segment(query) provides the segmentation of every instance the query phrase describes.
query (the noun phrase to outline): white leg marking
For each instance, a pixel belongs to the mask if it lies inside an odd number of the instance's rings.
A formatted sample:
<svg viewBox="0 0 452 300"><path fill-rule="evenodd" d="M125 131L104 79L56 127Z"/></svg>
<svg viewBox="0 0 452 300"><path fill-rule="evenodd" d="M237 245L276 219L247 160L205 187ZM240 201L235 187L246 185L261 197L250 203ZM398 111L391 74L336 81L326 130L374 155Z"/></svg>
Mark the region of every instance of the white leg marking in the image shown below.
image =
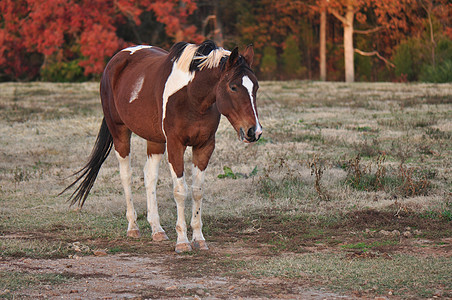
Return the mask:
<svg viewBox="0 0 452 300"><path fill-rule="evenodd" d="M146 189L147 199L147 219L150 224L153 234L160 232L164 232L161 226L158 211L158 205L156 197L156 188L159 168L160 162L163 156L162 154L154 154L147 157L144 169L144 181Z"/></svg>
<svg viewBox="0 0 452 300"><path fill-rule="evenodd" d="M134 207L131 195L132 195L131 188L131 164L129 155L124 158L121 157L119 153L115 149L115 153L119 163L120 175L123 187L126 200L127 208L126 216L128 221L128 232L132 230L138 230L138 227L136 223L137 216Z"/></svg>
<svg viewBox="0 0 452 300"><path fill-rule="evenodd" d="M253 90L254 85L253 83L248 76L244 76L242 79L242 84L248 91L250 98L251 103L255 118L256 124L256 128L255 133L256 131L256 136L262 133L262 129L258 120L258 119L254 103Z"/></svg>
<svg viewBox="0 0 452 300"><path fill-rule="evenodd" d="M203 191L202 189L205 177L205 172L200 170L197 166L193 165L192 192L193 203L192 206L192 214L191 225L193 232L193 236L192 241L205 241L204 237L202 233L202 222L201 218L202 208L202 201Z"/></svg>
<svg viewBox="0 0 452 300"><path fill-rule="evenodd" d="M164 128L164 121L166 117L166 113L167 105L169 97L181 89L185 86L191 81L192 81L196 73L187 71L180 69L178 61L173 63L172 70L165 84L163 95L163 103L162 107L163 111L162 116L162 129L166 138L166 134Z"/></svg>
<svg viewBox="0 0 452 300"><path fill-rule="evenodd" d="M175 200L177 207L177 214L176 231L178 236L177 239L177 244L188 243L187 233L187 229L184 211L185 211L185 202L187 195L187 191L188 189L185 180L184 176L178 178L170 162L169 164L171 173L173 181L174 195Z"/></svg>
<svg viewBox="0 0 452 300"><path fill-rule="evenodd" d="M136 45L138 46L129 47L122 50L120 51L130 51L130 55L132 55L137 51L144 49L148 49L153 47L149 45Z"/></svg>
<svg viewBox="0 0 452 300"><path fill-rule="evenodd" d="M135 84L134 88L133 88L129 102L130 103L131 103L138 98L139 92L141 91L143 84L144 80L144 76L143 76L139 78Z"/></svg>

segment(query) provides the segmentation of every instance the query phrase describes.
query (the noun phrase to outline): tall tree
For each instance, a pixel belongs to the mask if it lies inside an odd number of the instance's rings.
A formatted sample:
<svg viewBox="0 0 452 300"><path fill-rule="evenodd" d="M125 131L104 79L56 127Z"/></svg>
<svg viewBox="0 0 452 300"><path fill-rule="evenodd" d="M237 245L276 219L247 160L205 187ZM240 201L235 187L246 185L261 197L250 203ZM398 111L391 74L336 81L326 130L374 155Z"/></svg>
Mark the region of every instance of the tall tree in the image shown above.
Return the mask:
<svg viewBox="0 0 452 300"><path fill-rule="evenodd" d="M354 53L367 56L376 56L385 62L386 64L391 65L391 63L380 54L377 50L369 51L364 51L360 49L355 49L353 42L353 33L366 34L371 34L383 30L389 31L399 29L397 28L406 26L406 20L399 17L414 0L403 0L399 1L387 0L327 0L329 12L337 18L342 23L343 31L344 58L345 70L345 82L353 82L355 78L354 61ZM374 11L377 22L373 28L362 30L357 30L354 23L355 19L361 24L366 25L367 17L365 12Z"/></svg>
<svg viewBox="0 0 452 300"><path fill-rule="evenodd" d="M128 0L53 0L46 1L36 0L0 0L0 61L3 71L17 77L21 73L28 73L25 66L27 62L21 55L19 59L12 60L18 53L25 52L29 55L34 52L42 57L42 68L46 68L51 63L78 59L78 65L84 68L85 75L101 73L105 64L105 60L126 44L117 34L117 26L129 22L139 25L141 21L139 17L145 11L153 11L158 21L165 25L166 34L174 40L185 38L190 39L197 39L196 27L186 25L187 16L197 8L193 0L142 0L138 1Z"/></svg>
<svg viewBox="0 0 452 300"><path fill-rule="evenodd" d="M320 70L320 80L325 81L326 81L327 76L326 55L326 37L327 17L326 0L321 0L320 5L320 23L319 44L320 44L319 48Z"/></svg>

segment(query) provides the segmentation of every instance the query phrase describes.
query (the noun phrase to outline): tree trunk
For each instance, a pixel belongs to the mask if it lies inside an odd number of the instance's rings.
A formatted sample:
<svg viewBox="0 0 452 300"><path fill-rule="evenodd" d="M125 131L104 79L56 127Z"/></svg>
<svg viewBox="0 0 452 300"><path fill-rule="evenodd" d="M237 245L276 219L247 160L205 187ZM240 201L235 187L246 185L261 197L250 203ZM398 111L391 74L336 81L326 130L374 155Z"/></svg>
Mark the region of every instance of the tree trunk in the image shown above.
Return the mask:
<svg viewBox="0 0 452 300"><path fill-rule="evenodd" d="M323 7L320 14L320 80L322 81L326 81L327 70L326 65L326 24L327 22L326 7Z"/></svg>
<svg viewBox="0 0 452 300"><path fill-rule="evenodd" d="M347 4L347 9L345 17L345 22L343 23L344 29L344 49L345 71L345 82L354 82L354 58L353 35L353 28L354 12L350 0L348 6Z"/></svg>

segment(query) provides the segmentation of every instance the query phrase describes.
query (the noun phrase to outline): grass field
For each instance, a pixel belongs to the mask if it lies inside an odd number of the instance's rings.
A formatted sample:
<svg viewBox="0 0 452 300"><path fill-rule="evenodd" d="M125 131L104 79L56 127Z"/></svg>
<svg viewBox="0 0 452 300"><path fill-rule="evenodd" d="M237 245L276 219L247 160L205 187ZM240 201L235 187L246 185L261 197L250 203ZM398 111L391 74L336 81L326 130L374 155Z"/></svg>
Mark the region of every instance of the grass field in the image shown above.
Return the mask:
<svg viewBox="0 0 452 300"><path fill-rule="evenodd" d="M161 167L157 190L162 224L172 241L159 244L153 243L146 219L145 194L142 169L145 161L145 142L136 136L132 136L133 195L143 236L138 241L126 237L125 205L116 158L112 154L106 161L82 211L68 207L67 195L57 196L73 179L68 177L84 165L94 143L102 117L97 83L65 84L41 83L1 83L0 91L0 297L52 297L74 293L81 296L98 295L85 284L104 278L125 286L114 296L155 297L305 297L332 298L340 296L405 298L452 297L452 84L326 83L293 81L289 82L261 82L258 94L258 109L264 133L260 141L251 145L241 144L228 121L223 117L217 135L217 146L207 171L203 212L204 233L211 249L208 253L194 252L178 256L174 254L176 212L172 192L170 172L165 162ZM139 260L154 259L155 268L161 271L166 281L140 282L141 288L126 286L136 277L118 276L75 269L77 262L96 263L94 250L104 250L111 262L126 255L131 265ZM191 183L190 150L186 152L187 182ZM186 283L200 278L208 282L194 287Z"/></svg>

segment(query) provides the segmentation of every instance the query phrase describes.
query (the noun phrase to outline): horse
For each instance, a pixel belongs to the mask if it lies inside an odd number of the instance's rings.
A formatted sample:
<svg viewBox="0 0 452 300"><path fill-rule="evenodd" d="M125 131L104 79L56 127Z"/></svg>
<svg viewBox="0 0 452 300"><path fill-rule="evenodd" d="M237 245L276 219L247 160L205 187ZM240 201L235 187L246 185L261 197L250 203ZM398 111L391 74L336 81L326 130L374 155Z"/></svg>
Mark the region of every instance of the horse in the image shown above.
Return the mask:
<svg viewBox="0 0 452 300"><path fill-rule="evenodd" d="M178 254L196 249L209 250L203 234L201 215L205 172L215 147L215 136L222 114L226 117L237 133L240 140L246 143L256 142L262 134L262 127L259 121L256 103L256 94L259 86L257 78L251 68L254 54L253 46L249 45L242 54L237 47L230 51L218 46L212 41L207 40L199 44L180 42L173 45L169 51L154 46L144 45L129 47L120 51L112 57L106 66L100 82L100 95L104 116L92 152L86 165L73 175L78 178L60 194L80 183L69 198L71 205L77 204L82 208L102 165L113 147L119 164L120 176L127 204L126 217L128 221L127 237L140 238L140 233L137 223L137 216L132 200L130 146L131 133L134 133L147 141L147 158L144 168L144 180L147 198L147 218L152 230L152 240L157 242L169 239L160 224L156 191L159 166L163 156L167 153L167 159L173 182L173 194L177 207L177 220L176 225L177 239L175 250ZM187 236L187 226L184 214L185 202L189 192L184 175L184 153L187 147L192 147L192 216L191 220L192 238L191 244Z"/></svg>

